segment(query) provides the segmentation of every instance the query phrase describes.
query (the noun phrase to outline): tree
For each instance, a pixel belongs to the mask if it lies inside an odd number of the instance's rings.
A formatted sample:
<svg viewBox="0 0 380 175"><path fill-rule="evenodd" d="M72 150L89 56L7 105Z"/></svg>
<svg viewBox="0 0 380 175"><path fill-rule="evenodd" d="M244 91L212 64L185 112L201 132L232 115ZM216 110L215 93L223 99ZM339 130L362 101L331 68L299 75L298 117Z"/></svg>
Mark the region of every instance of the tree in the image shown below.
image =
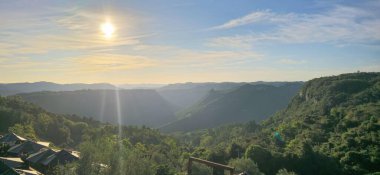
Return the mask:
<svg viewBox="0 0 380 175"><path fill-rule="evenodd" d="M256 163L250 159L246 158L238 158L236 159L232 159L229 161L229 165L236 168L235 169L235 170L237 173L246 172L250 175L263 175L262 171L261 173Z"/></svg>
<svg viewBox="0 0 380 175"><path fill-rule="evenodd" d="M277 173L276 175L298 175L295 173L290 171L290 172L285 169L280 169Z"/></svg>

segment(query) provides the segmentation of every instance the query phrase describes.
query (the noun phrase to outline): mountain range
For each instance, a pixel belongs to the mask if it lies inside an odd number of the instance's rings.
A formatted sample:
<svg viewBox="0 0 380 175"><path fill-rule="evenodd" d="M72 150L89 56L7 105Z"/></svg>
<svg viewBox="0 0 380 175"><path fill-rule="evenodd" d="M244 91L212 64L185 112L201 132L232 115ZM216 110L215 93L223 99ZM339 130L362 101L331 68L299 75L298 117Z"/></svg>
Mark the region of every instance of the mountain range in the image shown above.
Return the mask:
<svg viewBox="0 0 380 175"><path fill-rule="evenodd" d="M285 108L291 99L301 87L303 83L297 82L293 83L287 83L277 86L262 84L252 85L254 84L245 84L234 89L230 90L210 90L206 96L202 100L188 108L178 113L179 119L159 129L166 132L179 131L190 131L198 129L209 128L230 123L239 123L254 120L258 122L272 115L277 111Z"/></svg>
<svg viewBox="0 0 380 175"><path fill-rule="evenodd" d="M132 125L145 125L151 127L157 127L168 123L176 119L170 104L163 99L155 90L78 90L80 91L44 92L17 94L25 100L36 104L51 112L62 114L73 114L92 118L99 121L108 122L115 124Z"/></svg>
<svg viewBox="0 0 380 175"><path fill-rule="evenodd" d="M203 128L208 128L224 124L244 122L250 120L261 121L287 105L291 97L295 95L297 91L303 83L301 82L268 82L234 83L229 82L223 83L188 83L172 84L155 89L120 89L110 84L59 84L44 82L31 83L3 84L3 87L14 88L12 93L19 92L26 92L16 94L25 100L36 104L51 112L61 114L70 114L88 117L98 121L127 125L143 125L155 128L160 128L164 131L186 131Z"/></svg>
<svg viewBox="0 0 380 175"><path fill-rule="evenodd" d="M81 83L71 84L60 84L49 82L45 82L41 81L43 82L25 83L10 83L6 84L4 83L0 84L0 95L3 96L13 95L21 93L37 92L42 91L70 91L86 89L113 89L117 88L113 85L107 83L85 84Z"/></svg>

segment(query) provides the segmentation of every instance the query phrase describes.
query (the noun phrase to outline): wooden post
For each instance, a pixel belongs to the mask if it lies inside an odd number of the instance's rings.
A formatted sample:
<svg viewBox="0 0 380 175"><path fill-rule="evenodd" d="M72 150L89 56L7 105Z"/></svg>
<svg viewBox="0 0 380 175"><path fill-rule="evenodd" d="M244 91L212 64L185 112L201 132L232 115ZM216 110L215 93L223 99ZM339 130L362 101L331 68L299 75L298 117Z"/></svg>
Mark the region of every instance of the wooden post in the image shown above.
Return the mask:
<svg viewBox="0 0 380 175"><path fill-rule="evenodd" d="M187 167L187 171L188 175L191 175L192 173L192 161L193 160L189 159Z"/></svg>

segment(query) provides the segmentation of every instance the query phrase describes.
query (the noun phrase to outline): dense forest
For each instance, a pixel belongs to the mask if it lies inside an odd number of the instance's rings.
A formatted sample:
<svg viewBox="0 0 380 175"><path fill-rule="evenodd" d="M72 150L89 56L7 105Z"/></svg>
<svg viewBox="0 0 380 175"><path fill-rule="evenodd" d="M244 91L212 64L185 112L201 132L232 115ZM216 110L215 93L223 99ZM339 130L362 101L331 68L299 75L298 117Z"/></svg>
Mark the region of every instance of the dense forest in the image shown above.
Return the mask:
<svg viewBox="0 0 380 175"><path fill-rule="evenodd" d="M380 73L355 73L336 76L319 78L306 82L287 107L260 123L252 121L246 123L220 126L215 128L192 131L163 134L157 130L146 127L120 126L102 123L89 119L76 116L62 115L50 113L35 105L24 101L18 97L0 97L0 132L5 133L10 131L32 139L51 141L58 147L65 148L75 148L81 152L81 159L77 162L51 169L52 174L125 174L142 175L153 174L160 175L185 174L187 159L192 156L236 167L236 172L246 171L250 174L265 174L269 175L280 174L375 174L380 172L380 103ZM194 163L193 174L224 174L223 171L215 170Z"/></svg>

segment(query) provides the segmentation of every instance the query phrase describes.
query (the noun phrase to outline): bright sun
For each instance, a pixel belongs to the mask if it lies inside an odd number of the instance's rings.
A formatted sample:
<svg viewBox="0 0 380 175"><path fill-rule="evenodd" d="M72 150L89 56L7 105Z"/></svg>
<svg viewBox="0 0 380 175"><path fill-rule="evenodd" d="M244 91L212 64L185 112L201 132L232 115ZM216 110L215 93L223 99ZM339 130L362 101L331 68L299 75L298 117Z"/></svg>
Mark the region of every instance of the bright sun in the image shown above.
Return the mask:
<svg viewBox="0 0 380 175"><path fill-rule="evenodd" d="M106 22L101 25L101 30L105 38L111 38L113 35L115 31L115 28L113 24L109 22Z"/></svg>

